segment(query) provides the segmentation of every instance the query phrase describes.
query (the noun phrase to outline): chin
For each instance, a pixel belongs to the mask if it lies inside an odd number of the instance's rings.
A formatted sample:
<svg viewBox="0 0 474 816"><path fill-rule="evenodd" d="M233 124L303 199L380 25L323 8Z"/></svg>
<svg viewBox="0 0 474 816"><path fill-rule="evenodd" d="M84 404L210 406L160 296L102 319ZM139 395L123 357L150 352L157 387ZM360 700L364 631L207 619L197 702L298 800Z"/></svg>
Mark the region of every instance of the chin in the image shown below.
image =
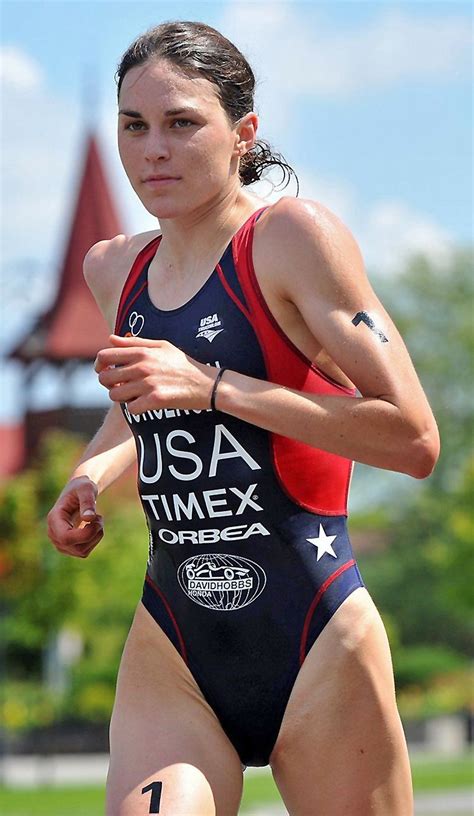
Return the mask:
<svg viewBox="0 0 474 816"><path fill-rule="evenodd" d="M158 201L151 203L146 203L142 202L145 208L150 214L158 219L167 219L179 217L189 212L189 208L181 206L181 207L177 204L172 202Z"/></svg>
<svg viewBox="0 0 474 816"><path fill-rule="evenodd" d="M187 216L209 206L209 202L212 201L212 197L206 197L203 201L202 197L191 198L191 196L185 199L163 195L147 200L140 198L143 205L150 214L159 219L169 219Z"/></svg>
<svg viewBox="0 0 474 816"><path fill-rule="evenodd" d="M163 195L150 198L150 196L142 196L137 193L139 199L146 210L153 216L157 218L173 218L184 214L190 211L190 206L171 197Z"/></svg>

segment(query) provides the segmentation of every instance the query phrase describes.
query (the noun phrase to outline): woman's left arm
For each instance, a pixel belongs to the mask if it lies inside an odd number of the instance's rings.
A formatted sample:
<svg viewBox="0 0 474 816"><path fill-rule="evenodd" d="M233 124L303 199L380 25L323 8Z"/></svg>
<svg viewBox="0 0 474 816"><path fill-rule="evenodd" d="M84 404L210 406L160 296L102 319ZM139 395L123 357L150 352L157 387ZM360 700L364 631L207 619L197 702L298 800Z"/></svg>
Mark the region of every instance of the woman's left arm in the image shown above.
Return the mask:
<svg viewBox="0 0 474 816"><path fill-rule="evenodd" d="M255 270L268 281L276 295L293 303L320 346L357 387L361 397L318 395L298 391L227 370L218 385L215 404L219 410L273 432L362 463L423 478L431 473L439 454L439 438L435 421L406 349L395 327L374 293L366 277L360 252L351 234L335 216L320 205L285 197L272 207L259 227L254 246ZM109 389L111 400L126 402L131 413L140 413L154 408L169 407L207 409L216 375L216 368L199 363L166 341L113 337L110 348L99 352L96 364L100 382Z"/></svg>
<svg viewBox="0 0 474 816"><path fill-rule="evenodd" d="M268 273L280 297L292 302L323 349L356 386L361 397L315 395L296 392L230 371L226 372L219 385L216 404L218 409L276 433L294 438L313 446L372 466L404 472L417 478L424 478L431 473L439 455L439 438L436 423L405 346L396 328L369 284L359 249L349 230L331 213L319 204L285 198L274 206L263 224L254 253L257 275L262 264L268 265Z"/></svg>

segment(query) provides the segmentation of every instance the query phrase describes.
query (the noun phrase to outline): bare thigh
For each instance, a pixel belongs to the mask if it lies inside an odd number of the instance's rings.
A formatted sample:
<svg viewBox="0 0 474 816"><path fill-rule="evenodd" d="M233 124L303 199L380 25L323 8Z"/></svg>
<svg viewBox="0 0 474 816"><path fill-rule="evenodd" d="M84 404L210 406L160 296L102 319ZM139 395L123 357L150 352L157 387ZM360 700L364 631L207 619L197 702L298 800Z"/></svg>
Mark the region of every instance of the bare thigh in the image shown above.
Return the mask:
<svg viewBox="0 0 474 816"><path fill-rule="evenodd" d="M139 604L125 645L118 676L116 697L110 728L110 763L107 781L107 816L143 816L150 813L158 813L162 816L236 816L242 794L242 772L239 757L222 729L216 716L205 700L183 660L141 603Z"/></svg>
<svg viewBox="0 0 474 816"><path fill-rule="evenodd" d="M278 786L291 816L411 816L413 809L411 777L406 744L396 704L390 651L383 623L367 591L361 587L350 595L333 616L313 646L300 671L290 698L270 763Z"/></svg>

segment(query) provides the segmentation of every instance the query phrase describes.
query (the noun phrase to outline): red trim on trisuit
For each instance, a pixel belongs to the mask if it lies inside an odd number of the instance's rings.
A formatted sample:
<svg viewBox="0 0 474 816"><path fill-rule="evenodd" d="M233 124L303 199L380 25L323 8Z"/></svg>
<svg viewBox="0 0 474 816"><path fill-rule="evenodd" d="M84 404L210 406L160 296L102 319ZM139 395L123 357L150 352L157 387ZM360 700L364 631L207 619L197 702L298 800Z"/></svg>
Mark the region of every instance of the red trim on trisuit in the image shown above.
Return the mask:
<svg viewBox="0 0 474 816"><path fill-rule="evenodd" d="M266 303L257 281L253 264L252 245L257 212L244 225L234 238L232 244L234 265L250 316L250 320L257 337L265 362L268 381L282 386L313 395L352 396L355 392L335 382L313 365L294 345L277 324ZM326 451L313 448L306 444L275 433L270 433L274 471L284 492L301 507L323 515L347 515L347 497L352 465L350 460Z"/></svg>
<svg viewBox="0 0 474 816"><path fill-rule="evenodd" d="M138 254L133 263L122 290L117 311L117 315L115 325L115 333L118 334L124 318L124 313L129 306L126 302L143 269L144 265L153 258L161 239L161 235L156 237L143 248Z"/></svg>
<svg viewBox="0 0 474 816"><path fill-rule="evenodd" d="M356 560L351 560L343 565L330 575L321 586L315 596L308 610L303 628L300 645L300 667L302 664L306 656L306 650L309 628L316 608L325 592L332 583L343 573L356 564Z"/></svg>

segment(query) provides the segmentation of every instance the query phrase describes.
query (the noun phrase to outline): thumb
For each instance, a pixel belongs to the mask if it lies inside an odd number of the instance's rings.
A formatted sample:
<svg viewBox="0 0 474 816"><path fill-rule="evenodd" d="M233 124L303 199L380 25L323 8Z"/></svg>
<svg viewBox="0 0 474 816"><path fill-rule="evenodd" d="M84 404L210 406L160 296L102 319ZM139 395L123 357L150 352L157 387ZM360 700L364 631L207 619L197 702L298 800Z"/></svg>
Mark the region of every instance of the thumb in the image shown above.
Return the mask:
<svg viewBox="0 0 474 816"><path fill-rule="evenodd" d="M97 516L96 507L96 499L94 491L90 486L85 485L79 489L77 494L79 501L79 512L81 519L89 521L95 520Z"/></svg>

